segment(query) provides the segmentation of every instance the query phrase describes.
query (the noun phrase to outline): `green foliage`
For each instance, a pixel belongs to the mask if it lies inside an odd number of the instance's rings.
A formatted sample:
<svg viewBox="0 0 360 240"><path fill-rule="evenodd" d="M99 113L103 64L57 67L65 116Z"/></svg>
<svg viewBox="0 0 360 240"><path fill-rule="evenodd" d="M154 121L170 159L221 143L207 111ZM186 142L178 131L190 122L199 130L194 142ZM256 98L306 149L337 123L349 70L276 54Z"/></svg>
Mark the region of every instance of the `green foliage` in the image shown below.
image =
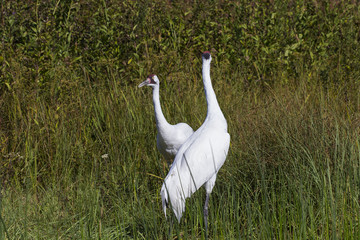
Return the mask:
<svg viewBox="0 0 360 240"><path fill-rule="evenodd" d="M205 195L201 190L188 200L186 212L180 224L168 222L174 215L163 216L159 191L167 170L165 162L156 149L154 117L150 89L138 89L137 85L150 73L158 74L161 82L161 100L164 113L170 123L187 122L196 130L205 119L206 107L201 79L201 51L211 50L213 57L211 74L220 105L228 121L231 138L231 146L228 158L220 173L210 201L210 238L307 239L349 238L358 239L360 166L359 129L359 42L360 8L354 1L216 1L39 1L8 1L1 1L0 34L0 180L1 184L0 213L0 238L19 239L128 239L205 238L202 211Z"/></svg>

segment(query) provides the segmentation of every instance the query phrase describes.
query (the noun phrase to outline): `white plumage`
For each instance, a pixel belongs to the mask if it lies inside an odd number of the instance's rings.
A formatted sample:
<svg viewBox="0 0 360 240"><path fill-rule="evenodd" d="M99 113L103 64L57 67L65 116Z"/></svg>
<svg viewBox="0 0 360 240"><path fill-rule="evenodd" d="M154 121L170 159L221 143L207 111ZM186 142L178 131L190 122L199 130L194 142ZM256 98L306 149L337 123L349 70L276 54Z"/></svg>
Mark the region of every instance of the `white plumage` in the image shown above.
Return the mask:
<svg viewBox="0 0 360 240"><path fill-rule="evenodd" d="M157 133L157 147L160 152L165 158L169 164L174 158L179 149L184 142L192 135L194 131L190 126L185 123L179 123L175 125L172 125L168 123L163 114L160 103L159 94L160 81L156 75L149 75L145 81L141 83L138 87L146 86L151 86L153 89L153 101L155 113L156 124L158 132Z"/></svg>
<svg viewBox="0 0 360 240"><path fill-rule="evenodd" d="M228 151L230 143L230 136L227 131L227 123L217 101L215 93L212 87L210 76L210 68L211 56L209 52L204 52L202 55L203 64L202 69L204 88L208 106L206 119L200 128L192 135L188 139L181 147L178 152L171 168L163 184L161 191L163 209L166 216L166 207L169 202L179 222L185 209L185 200L189 197L204 184L206 191L206 199L204 209L205 226L207 230L208 203L209 197L215 184L216 177L217 173L225 161Z"/></svg>

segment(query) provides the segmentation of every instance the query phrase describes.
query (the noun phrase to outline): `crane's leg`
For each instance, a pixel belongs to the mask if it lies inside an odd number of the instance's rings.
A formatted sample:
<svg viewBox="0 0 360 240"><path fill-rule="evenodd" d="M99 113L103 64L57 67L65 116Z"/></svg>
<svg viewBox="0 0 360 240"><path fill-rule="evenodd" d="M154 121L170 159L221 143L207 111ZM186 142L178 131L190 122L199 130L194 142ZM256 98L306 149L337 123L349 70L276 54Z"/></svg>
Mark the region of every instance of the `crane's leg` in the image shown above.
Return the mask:
<svg viewBox="0 0 360 240"><path fill-rule="evenodd" d="M207 235L208 221L208 205L209 201L210 193L206 193L206 199L204 207L204 214L205 230L205 231Z"/></svg>
<svg viewBox="0 0 360 240"><path fill-rule="evenodd" d="M206 199L204 207L204 218L206 238L207 238L208 220L208 210L209 198L213 188L215 184L216 178L216 174L215 174L205 183L206 195Z"/></svg>

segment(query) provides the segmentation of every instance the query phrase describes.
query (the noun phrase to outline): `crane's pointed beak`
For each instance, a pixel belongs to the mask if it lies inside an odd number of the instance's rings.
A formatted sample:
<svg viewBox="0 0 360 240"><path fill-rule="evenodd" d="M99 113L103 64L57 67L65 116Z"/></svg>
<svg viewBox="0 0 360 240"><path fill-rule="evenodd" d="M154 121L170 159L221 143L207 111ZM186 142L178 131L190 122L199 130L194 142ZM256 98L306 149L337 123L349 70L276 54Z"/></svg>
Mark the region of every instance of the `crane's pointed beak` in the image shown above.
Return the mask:
<svg viewBox="0 0 360 240"><path fill-rule="evenodd" d="M137 86L139 87L139 88L149 84L150 83L150 79L148 78Z"/></svg>

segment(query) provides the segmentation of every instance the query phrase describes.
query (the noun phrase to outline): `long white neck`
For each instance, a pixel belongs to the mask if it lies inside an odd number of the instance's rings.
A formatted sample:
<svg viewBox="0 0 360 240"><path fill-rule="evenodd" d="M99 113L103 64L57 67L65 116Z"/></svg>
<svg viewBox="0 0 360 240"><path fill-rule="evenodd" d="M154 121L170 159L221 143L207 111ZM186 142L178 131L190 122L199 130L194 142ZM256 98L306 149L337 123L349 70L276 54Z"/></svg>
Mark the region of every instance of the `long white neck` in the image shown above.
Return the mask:
<svg viewBox="0 0 360 240"><path fill-rule="evenodd" d="M160 103L159 89L159 85L155 85L157 86L153 87L153 101L155 114L156 124L158 128L158 129L164 127L170 126L170 125L166 120L163 114Z"/></svg>
<svg viewBox="0 0 360 240"><path fill-rule="evenodd" d="M202 72L203 76L203 81L206 99L207 101L207 118L214 114L222 116L225 119L219 105L214 91L212 85L210 77L210 61L204 61L203 64Z"/></svg>

